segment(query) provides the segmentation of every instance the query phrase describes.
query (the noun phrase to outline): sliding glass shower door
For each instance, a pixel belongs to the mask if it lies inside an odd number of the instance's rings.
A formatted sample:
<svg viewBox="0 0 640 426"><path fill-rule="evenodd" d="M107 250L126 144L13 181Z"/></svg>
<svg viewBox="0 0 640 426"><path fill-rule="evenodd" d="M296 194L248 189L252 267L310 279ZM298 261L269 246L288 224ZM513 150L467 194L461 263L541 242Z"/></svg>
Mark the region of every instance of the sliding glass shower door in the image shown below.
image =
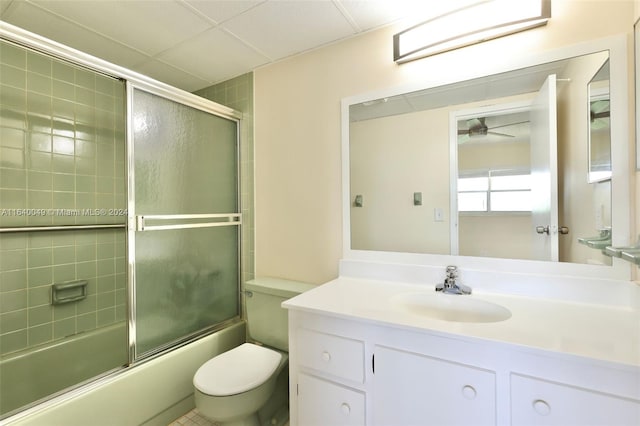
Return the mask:
<svg viewBox="0 0 640 426"><path fill-rule="evenodd" d="M133 284L133 309L132 344L136 359L151 354L239 315L239 254L240 220L238 194L238 122L132 87L130 91L130 174L130 198L129 202L130 234L130 271Z"/></svg>

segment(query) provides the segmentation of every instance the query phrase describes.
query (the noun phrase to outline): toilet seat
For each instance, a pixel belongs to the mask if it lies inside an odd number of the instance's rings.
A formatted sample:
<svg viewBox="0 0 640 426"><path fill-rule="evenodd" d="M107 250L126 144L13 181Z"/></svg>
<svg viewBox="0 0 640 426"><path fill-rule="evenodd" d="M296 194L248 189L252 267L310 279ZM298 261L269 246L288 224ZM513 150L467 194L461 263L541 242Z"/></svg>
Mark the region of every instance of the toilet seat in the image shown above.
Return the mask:
<svg viewBox="0 0 640 426"><path fill-rule="evenodd" d="M194 385L200 392L213 396L228 396L246 392L266 382L276 370L281 362L282 356L279 352L250 343L245 343L237 347L221 354L209 360L198 369L193 379Z"/></svg>

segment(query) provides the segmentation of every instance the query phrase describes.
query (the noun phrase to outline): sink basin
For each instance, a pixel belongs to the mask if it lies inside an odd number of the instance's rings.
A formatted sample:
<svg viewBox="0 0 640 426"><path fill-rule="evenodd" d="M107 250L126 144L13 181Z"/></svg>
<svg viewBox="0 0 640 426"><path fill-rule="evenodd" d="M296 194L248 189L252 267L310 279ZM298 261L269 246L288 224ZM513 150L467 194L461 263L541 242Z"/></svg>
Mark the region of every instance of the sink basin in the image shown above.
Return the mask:
<svg viewBox="0 0 640 426"><path fill-rule="evenodd" d="M490 302L484 300L476 299L469 295L452 295L433 292L419 292L403 293L392 297L391 302L397 308L412 314L442 320L456 322L474 322L478 323L495 322L503 321L511 317L511 311L500 305Z"/></svg>

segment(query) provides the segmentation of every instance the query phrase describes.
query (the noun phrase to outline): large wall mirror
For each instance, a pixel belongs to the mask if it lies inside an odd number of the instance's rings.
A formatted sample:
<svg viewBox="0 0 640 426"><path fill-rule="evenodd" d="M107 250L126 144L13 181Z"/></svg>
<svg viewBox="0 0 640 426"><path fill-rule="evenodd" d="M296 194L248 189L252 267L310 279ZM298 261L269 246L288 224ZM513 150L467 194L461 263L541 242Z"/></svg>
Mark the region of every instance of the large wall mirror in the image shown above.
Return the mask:
<svg viewBox="0 0 640 426"><path fill-rule="evenodd" d="M630 235L627 147L629 143L627 126L626 41L616 37L549 53L517 63L505 64L496 72L409 89L395 89L343 100L345 239L345 257L392 256L396 261L402 254L425 255L428 261L483 265L516 270L540 268L539 260L547 263L549 271L629 278L629 267L604 254L606 245L627 245Z"/></svg>

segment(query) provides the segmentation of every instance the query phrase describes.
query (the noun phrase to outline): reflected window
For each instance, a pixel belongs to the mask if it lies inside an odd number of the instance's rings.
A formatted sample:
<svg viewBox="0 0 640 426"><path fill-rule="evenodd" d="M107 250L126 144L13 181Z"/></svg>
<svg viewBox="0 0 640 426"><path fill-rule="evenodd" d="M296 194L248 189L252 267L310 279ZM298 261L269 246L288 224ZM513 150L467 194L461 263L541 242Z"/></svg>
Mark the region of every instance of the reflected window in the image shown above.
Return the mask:
<svg viewBox="0 0 640 426"><path fill-rule="evenodd" d="M458 182L458 211L463 212L531 212L532 208L531 183L531 176L529 172L521 172L488 170L474 175L459 177Z"/></svg>

